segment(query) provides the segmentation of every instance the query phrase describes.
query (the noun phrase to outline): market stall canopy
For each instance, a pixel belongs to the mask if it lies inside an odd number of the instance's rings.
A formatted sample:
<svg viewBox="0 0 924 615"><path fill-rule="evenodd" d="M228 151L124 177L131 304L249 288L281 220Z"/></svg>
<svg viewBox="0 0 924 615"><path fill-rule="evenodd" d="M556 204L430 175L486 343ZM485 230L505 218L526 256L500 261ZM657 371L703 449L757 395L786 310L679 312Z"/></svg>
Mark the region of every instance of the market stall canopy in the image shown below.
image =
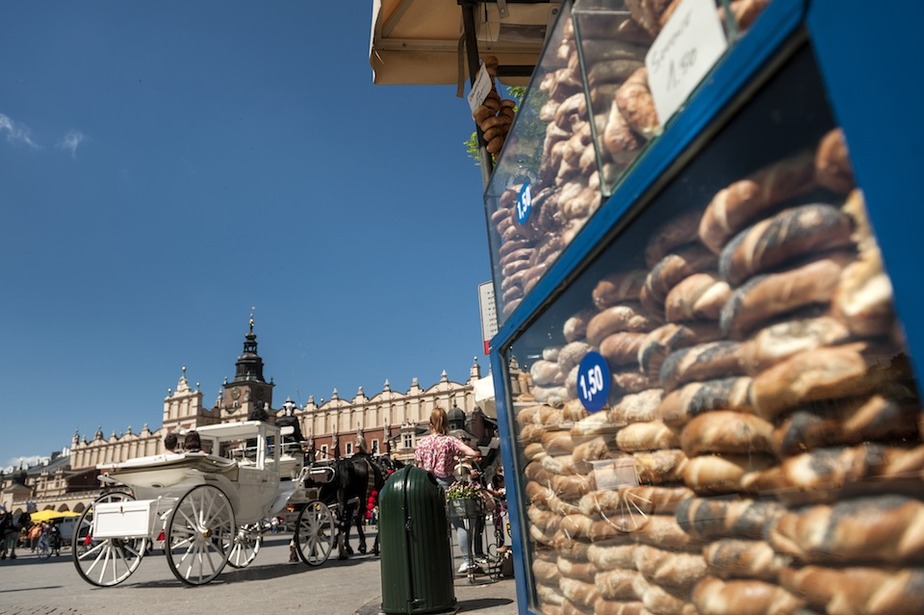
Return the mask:
<svg viewBox="0 0 924 615"><path fill-rule="evenodd" d="M474 25L478 56L495 55L499 61L499 80L508 85L526 85L542 50L546 35L553 25L559 11L559 3L546 0L477 2L464 0L373 0L372 27L370 46L370 58L374 84L395 84L408 85L463 84L469 77L464 41L465 33L462 4L471 5L474 15ZM512 72L524 73L526 68L525 76L504 76Z"/></svg>
<svg viewBox="0 0 924 615"><path fill-rule="evenodd" d="M79 513L68 511L56 511L52 509L47 509L30 514L30 519L34 523L62 518L79 516Z"/></svg>

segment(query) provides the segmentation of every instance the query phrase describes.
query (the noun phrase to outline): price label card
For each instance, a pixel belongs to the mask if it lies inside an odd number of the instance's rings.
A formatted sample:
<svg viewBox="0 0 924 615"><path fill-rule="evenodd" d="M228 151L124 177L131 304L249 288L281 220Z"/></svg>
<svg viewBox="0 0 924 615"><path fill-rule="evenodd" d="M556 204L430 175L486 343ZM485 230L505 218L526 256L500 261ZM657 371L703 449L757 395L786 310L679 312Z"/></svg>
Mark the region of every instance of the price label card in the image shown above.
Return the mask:
<svg viewBox="0 0 924 615"><path fill-rule="evenodd" d="M727 42L714 0L683 0L651 46L646 56L646 64L649 84L658 117L663 127L724 52L727 47Z"/></svg>
<svg viewBox="0 0 924 615"><path fill-rule="evenodd" d="M531 212L532 204L531 189L529 181L526 181L521 187L518 193L516 204L516 214L517 222L521 225L525 224L528 219Z"/></svg>
<svg viewBox="0 0 924 615"><path fill-rule="evenodd" d="M638 486L638 475L635 468L635 462L633 458L620 458L611 460L591 461L593 468L595 483L598 490L616 490L623 486Z"/></svg>
<svg viewBox="0 0 924 615"><path fill-rule="evenodd" d="M492 81L485 66L483 64L476 77L476 79L467 97L471 112L474 114L475 110L482 104L492 89Z"/></svg>
<svg viewBox="0 0 924 615"><path fill-rule="evenodd" d="M609 396L611 385L611 373L605 360L598 352L588 352L580 363L577 378L577 392L584 408L589 412L595 412L601 410L606 404Z"/></svg>

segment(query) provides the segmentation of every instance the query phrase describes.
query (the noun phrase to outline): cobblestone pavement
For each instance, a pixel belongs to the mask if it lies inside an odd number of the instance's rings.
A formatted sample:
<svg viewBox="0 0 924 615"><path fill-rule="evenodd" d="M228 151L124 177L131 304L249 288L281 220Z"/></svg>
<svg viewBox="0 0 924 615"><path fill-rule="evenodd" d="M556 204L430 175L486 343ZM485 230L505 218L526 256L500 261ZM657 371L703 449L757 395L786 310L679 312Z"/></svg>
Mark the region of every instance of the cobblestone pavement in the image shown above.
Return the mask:
<svg viewBox="0 0 924 615"><path fill-rule="evenodd" d="M322 566L309 567L301 563L288 563L288 535L268 535L257 559L248 567L239 571L227 566L216 580L206 586L188 587L174 578L163 555L158 551L146 556L135 573L119 586L100 588L89 585L77 574L68 551L48 560L41 560L27 551L20 551L18 560L0 560L0 615L113 615L142 613L175 614L217 613L221 615L299 613L323 615L364 615L377 613L381 602L380 558L369 556L357 556L344 561L337 560L335 555ZM487 615L513 615L518 613L513 579L504 579L494 582L478 577L473 585L463 578L457 578L454 585L458 612Z"/></svg>

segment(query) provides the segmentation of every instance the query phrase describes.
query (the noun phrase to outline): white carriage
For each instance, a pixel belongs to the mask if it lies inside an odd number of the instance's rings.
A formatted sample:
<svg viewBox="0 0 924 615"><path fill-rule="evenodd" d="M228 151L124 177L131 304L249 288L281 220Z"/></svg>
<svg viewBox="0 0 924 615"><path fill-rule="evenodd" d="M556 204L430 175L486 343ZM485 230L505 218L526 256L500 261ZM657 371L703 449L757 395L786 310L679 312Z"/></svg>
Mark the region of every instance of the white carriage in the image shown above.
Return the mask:
<svg viewBox="0 0 924 615"><path fill-rule="evenodd" d="M335 540L335 524L330 509L317 498L316 490L303 487L309 468L305 468L298 444L281 445L281 437L289 431L258 420L206 426L198 429L203 452L168 453L97 466L111 490L93 502L80 517L74 536L73 560L81 578L96 586L113 586L130 577L154 542L162 540L168 565L176 578L189 585L202 585L214 579L227 564L240 569L250 564L256 557L269 524L267 520L279 514L290 502L298 503L300 510L295 526L294 540L300 559L308 565L322 565L330 555Z"/></svg>

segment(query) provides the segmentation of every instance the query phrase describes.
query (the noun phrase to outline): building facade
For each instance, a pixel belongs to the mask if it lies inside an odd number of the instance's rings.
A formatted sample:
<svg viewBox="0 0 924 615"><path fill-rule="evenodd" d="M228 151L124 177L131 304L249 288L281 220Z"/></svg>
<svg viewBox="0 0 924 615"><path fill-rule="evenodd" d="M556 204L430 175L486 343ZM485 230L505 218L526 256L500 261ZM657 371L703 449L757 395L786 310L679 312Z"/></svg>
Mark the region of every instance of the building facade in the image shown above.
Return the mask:
<svg viewBox="0 0 924 615"><path fill-rule="evenodd" d="M215 423L246 420L265 411L267 420L274 421L284 414L281 404L274 409L273 400L274 383L263 378L263 361L258 352L252 317L244 340L242 354L236 359L234 380L223 382L221 393L210 408L205 405L202 391L189 385L184 367L175 389L169 389L164 401L160 426L152 430L146 423L137 434L130 429L121 434L111 433L107 439L101 426L90 439L75 432L70 448L44 466L32 468L3 477L0 500L10 510L24 509L27 501L34 500L40 510L48 508L81 512L99 493L96 465L164 453L163 437L170 432L181 433ZM394 390L386 379L381 391L367 397L362 387L349 399L341 398L336 388L328 400L316 401L313 394L302 408L297 406L293 414L298 420L303 434L320 459L352 455L356 434L362 433L372 453L387 454L404 461L412 460L417 438L426 434L429 415L434 408L441 407L474 419L478 436L487 440L494 436L494 420L482 414L475 397L475 384L482 376L476 356L465 383L451 381L444 370L437 384L424 388L415 377L406 392ZM522 374L522 386L528 387L528 374Z"/></svg>

